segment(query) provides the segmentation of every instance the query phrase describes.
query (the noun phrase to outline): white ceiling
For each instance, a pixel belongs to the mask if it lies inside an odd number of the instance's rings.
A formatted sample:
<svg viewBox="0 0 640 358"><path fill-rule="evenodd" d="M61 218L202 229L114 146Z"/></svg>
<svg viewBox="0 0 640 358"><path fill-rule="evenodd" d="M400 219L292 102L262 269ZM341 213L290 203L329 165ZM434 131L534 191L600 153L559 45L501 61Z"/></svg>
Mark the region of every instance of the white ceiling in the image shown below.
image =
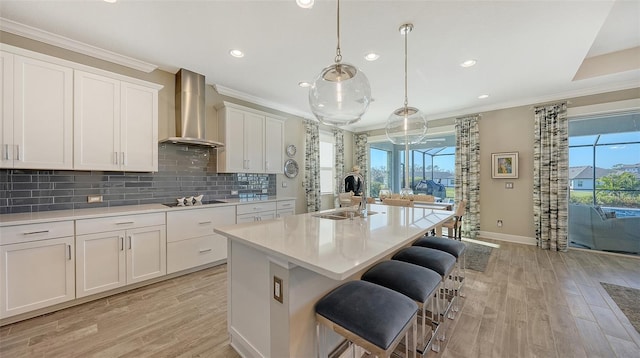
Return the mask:
<svg viewBox="0 0 640 358"><path fill-rule="evenodd" d="M640 0L582 1L380 1L342 0L341 4L342 60L360 67L370 80L374 101L362 121L348 129L357 130L383 127L388 115L403 104L403 80L404 40L397 30L402 23L411 22L415 28L409 36L409 104L424 111L428 120L640 86L640 57L634 70L608 74L576 81L572 80L585 58L640 46ZM336 41L336 1L318 0L312 9L300 9L293 0L269 1L145 1L123 0L110 4L100 0L80 1L23 1L1 0L0 17L113 52L152 63L171 73L183 68L202 73L220 92L311 119L306 90L297 86L299 81L311 82L321 69L334 61ZM247 55L241 59L232 58L227 52L232 48L242 49ZM458 64L470 57L479 60L476 66L465 69ZM369 51L380 53L380 60L366 62L363 57ZM476 97L489 93L489 98L481 100Z"/></svg>

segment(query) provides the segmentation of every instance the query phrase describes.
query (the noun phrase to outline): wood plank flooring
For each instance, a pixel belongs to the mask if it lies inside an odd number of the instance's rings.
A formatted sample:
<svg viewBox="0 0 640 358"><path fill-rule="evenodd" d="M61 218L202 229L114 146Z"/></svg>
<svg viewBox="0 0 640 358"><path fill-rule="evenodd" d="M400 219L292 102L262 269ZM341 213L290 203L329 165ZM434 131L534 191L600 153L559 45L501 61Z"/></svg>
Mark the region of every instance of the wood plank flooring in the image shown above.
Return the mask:
<svg viewBox="0 0 640 358"><path fill-rule="evenodd" d="M568 253L542 251L530 246L485 240L501 246L492 253L486 272L467 271L466 294L462 308L450 325L440 353L429 352L428 357L640 357L640 336L598 282L606 282L640 289L640 259L573 250ZM229 345L226 330L226 266L223 265L0 328L0 357L239 357Z"/></svg>

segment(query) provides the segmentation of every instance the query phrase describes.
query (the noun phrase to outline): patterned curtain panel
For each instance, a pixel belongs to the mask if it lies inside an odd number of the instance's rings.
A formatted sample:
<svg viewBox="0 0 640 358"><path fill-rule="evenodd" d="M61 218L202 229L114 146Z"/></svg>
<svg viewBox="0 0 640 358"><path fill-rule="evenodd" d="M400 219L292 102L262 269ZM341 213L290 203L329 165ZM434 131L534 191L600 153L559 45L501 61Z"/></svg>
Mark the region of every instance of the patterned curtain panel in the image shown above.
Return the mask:
<svg viewBox="0 0 640 358"><path fill-rule="evenodd" d="M456 142L455 165L456 180L455 181L455 197L457 201L466 200L466 208L462 223L462 236L475 239L480 229L480 205L479 201L480 181L480 147L479 138L478 115L473 115L467 117L457 118L455 126L456 130Z"/></svg>
<svg viewBox="0 0 640 358"><path fill-rule="evenodd" d="M368 196L370 191L369 185L367 185L370 181L368 175L369 162L368 157L368 149L367 145L368 141L368 136L365 132L365 134L355 134L355 160L354 165L358 165L360 168L360 174L362 174L365 179L365 189L368 192L364 193Z"/></svg>
<svg viewBox="0 0 640 358"><path fill-rule="evenodd" d="M343 185L342 178L345 172L344 161L344 131L341 129L334 128L333 131L335 143L335 151L334 149L335 157L334 162L335 182L336 184L334 190L334 207L338 207L340 206L338 194L340 193Z"/></svg>
<svg viewBox="0 0 640 358"><path fill-rule="evenodd" d="M305 169L304 186L306 194L307 212L312 212L319 211L321 207L321 200L319 158L319 129L317 121L305 120L305 161L304 165Z"/></svg>
<svg viewBox="0 0 640 358"><path fill-rule="evenodd" d="M566 112L566 102L549 106L535 108L534 143L534 172L533 195L534 224L536 232L537 245L542 249L561 251L567 251L568 199L568 124Z"/></svg>

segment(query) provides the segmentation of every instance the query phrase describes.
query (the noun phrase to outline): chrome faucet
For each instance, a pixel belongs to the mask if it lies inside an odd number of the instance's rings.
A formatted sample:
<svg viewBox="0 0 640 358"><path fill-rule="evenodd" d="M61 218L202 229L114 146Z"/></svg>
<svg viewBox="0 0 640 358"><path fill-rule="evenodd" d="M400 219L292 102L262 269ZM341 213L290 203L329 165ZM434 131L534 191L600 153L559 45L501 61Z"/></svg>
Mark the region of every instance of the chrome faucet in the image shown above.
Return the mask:
<svg viewBox="0 0 640 358"><path fill-rule="evenodd" d="M367 207L366 188L366 184L363 175L359 173L355 172L347 172L343 177L341 183L341 192L345 192L344 187L345 179L350 176L356 177L360 180L361 184L362 193L361 197L361 201L359 205L359 212L362 218L367 217Z"/></svg>

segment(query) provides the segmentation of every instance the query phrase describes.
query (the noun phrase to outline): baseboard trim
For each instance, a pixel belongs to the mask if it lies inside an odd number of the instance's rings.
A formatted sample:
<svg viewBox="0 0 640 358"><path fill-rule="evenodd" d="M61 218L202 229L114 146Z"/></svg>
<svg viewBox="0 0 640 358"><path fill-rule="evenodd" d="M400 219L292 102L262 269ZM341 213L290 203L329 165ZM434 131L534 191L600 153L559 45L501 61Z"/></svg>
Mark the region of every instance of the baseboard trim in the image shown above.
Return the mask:
<svg viewBox="0 0 640 358"><path fill-rule="evenodd" d="M501 241L516 243L536 246L537 242L535 238L522 236L505 234L501 233L482 231L481 230L478 234L479 237Z"/></svg>

